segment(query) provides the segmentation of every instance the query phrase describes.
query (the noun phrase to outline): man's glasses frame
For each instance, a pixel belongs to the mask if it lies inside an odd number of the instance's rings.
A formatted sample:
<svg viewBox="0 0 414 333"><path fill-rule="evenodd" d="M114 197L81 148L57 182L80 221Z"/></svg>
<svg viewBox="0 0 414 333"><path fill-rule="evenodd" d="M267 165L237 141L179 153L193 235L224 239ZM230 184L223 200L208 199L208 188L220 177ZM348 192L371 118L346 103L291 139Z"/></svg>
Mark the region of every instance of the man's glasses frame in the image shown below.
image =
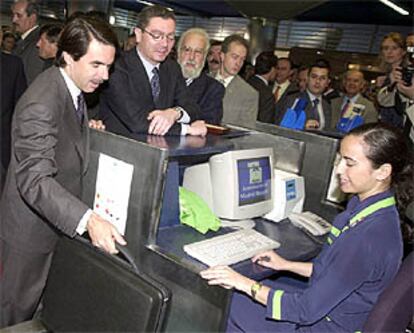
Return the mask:
<svg viewBox="0 0 414 333"><path fill-rule="evenodd" d="M140 28L141 30L151 36L154 41L160 41L165 39L169 42L171 42L175 41L175 34L169 34L167 35L163 33L154 33L147 30L143 28Z"/></svg>

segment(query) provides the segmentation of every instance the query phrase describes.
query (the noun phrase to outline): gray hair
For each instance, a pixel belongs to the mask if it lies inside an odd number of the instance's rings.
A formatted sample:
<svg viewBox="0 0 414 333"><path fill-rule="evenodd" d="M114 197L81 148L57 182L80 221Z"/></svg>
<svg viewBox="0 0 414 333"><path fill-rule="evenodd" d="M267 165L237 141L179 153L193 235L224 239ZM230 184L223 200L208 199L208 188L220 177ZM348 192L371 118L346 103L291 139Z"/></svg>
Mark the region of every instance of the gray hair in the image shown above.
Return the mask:
<svg viewBox="0 0 414 333"><path fill-rule="evenodd" d="M179 53L183 42L188 35L192 34L196 34L200 36L205 39L205 44L203 52L204 54L203 58L203 62L205 62L209 48L210 48L210 41L209 37L207 33L204 29L198 28L191 28L187 30L181 35L179 40L177 44L177 53Z"/></svg>

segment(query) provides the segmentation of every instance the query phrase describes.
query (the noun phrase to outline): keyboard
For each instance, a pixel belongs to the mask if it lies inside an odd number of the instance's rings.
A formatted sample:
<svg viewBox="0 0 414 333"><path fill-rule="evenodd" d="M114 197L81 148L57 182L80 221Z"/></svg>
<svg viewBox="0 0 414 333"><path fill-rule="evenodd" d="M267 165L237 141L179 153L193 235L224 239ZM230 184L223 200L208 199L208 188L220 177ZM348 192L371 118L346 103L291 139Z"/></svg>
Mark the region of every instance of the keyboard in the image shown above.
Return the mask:
<svg viewBox="0 0 414 333"><path fill-rule="evenodd" d="M281 244L252 229L243 229L237 231L228 233L224 235L220 235L209 239L185 245L183 248L187 254L209 266L224 265L230 265L248 259L261 252L278 248Z"/></svg>

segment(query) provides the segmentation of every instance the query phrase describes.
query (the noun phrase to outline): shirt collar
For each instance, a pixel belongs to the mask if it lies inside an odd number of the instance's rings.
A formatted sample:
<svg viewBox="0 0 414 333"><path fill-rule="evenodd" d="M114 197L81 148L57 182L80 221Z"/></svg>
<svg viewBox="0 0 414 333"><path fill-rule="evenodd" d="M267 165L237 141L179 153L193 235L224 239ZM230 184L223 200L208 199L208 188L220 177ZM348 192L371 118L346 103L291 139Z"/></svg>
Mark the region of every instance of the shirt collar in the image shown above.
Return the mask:
<svg viewBox="0 0 414 333"><path fill-rule="evenodd" d="M25 32L21 35L21 39L23 40L33 31L39 26L37 25L35 25L35 26Z"/></svg>
<svg viewBox="0 0 414 333"><path fill-rule="evenodd" d="M65 68L59 68L60 71L62 75L68 89L72 98L73 103L75 107L75 110L78 106L77 104L78 102L78 97L81 92L82 92L81 89L78 88L74 82L69 76L64 69Z"/></svg>
<svg viewBox="0 0 414 333"><path fill-rule="evenodd" d="M256 74L255 76L261 80L267 85L268 85L268 81L264 78L261 76Z"/></svg>
<svg viewBox="0 0 414 333"><path fill-rule="evenodd" d="M139 50L137 46L136 51L137 49L137 53L143 64L149 80L151 80L151 79L153 75L153 69L155 68L159 69L160 65L159 63L156 65L153 64L146 59Z"/></svg>
<svg viewBox="0 0 414 333"><path fill-rule="evenodd" d="M344 97L344 101L348 101L348 100L353 104L355 104L360 95L361 94L358 94L356 95L351 98L349 98L349 97L345 95Z"/></svg>
<svg viewBox="0 0 414 333"><path fill-rule="evenodd" d="M223 78L221 74L218 72L216 75L216 80L217 80L223 84L226 89L227 87L234 78L236 76L228 76L227 78Z"/></svg>
<svg viewBox="0 0 414 333"><path fill-rule="evenodd" d="M279 84L276 80L274 84L275 87L279 86L282 90L288 87L290 83L290 82L291 81L287 80L284 82Z"/></svg>
<svg viewBox="0 0 414 333"><path fill-rule="evenodd" d="M313 94L308 90L306 90L309 97L312 102L316 99L318 99L321 103L321 96L317 96Z"/></svg>

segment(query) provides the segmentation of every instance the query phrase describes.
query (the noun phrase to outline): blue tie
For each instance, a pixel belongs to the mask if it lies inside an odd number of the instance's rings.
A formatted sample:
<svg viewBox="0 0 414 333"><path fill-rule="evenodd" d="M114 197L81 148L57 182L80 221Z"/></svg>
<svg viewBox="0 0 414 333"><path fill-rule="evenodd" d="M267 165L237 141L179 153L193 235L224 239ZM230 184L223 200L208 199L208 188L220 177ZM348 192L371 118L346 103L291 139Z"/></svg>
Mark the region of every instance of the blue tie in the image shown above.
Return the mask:
<svg viewBox="0 0 414 333"><path fill-rule="evenodd" d="M154 103L155 102L157 101L160 93L160 92L159 71L157 67L154 67L152 71L153 75L150 82L152 93Z"/></svg>

